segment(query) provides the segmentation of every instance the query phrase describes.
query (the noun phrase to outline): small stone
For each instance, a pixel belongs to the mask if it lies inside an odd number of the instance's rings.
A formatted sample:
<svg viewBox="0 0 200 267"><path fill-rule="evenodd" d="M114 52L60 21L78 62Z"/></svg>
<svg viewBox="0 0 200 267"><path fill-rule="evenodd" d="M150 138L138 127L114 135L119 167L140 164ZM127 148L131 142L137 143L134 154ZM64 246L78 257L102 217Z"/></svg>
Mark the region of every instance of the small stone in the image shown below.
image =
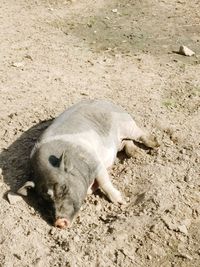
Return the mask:
<svg viewBox="0 0 200 267"><path fill-rule="evenodd" d="M79 236L77 235L75 236L74 237L74 241L78 243L80 240Z"/></svg>
<svg viewBox="0 0 200 267"><path fill-rule="evenodd" d="M16 203L21 201L24 199L22 197L10 191L11 192L8 192L7 196L8 200L11 205L16 204Z"/></svg>
<svg viewBox="0 0 200 267"><path fill-rule="evenodd" d="M113 14L114 13L117 13L119 11L116 9L112 9Z"/></svg>
<svg viewBox="0 0 200 267"><path fill-rule="evenodd" d="M192 50L187 47L183 45L181 45L179 49L179 54L187 56L191 56L195 55L195 54Z"/></svg>
<svg viewBox="0 0 200 267"><path fill-rule="evenodd" d="M183 234L188 235L188 231L186 225L180 225L179 227L178 225L178 229L181 233L185 233Z"/></svg>
<svg viewBox="0 0 200 267"><path fill-rule="evenodd" d="M10 65L17 68L19 68L24 66L24 63L22 62L15 62Z"/></svg>
<svg viewBox="0 0 200 267"><path fill-rule="evenodd" d="M131 169L127 169L126 172L127 175L131 175L132 174L132 170Z"/></svg>
<svg viewBox="0 0 200 267"><path fill-rule="evenodd" d="M152 256L148 254L147 257L148 260L151 260L152 258Z"/></svg>
<svg viewBox="0 0 200 267"><path fill-rule="evenodd" d="M180 251L179 257L185 258L191 260L193 259L191 256L185 253L181 253Z"/></svg>
<svg viewBox="0 0 200 267"><path fill-rule="evenodd" d="M156 225L152 225L150 228L150 232L155 232L156 228Z"/></svg>
<svg viewBox="0 0 200 267"><path fill-rule="evenodd" d="M12 254L19 260L21 260L21 256L20 255L15 253L16 254Z"/></svg>
<svg viewBox="0 0 200 267"><path fill-rule="evenodd" d="M190 168L184 178L184 181L187 182L191 182L193 178L193 176L194 178L196 173L195 170L196 169Z"/></svg>
<svg viewBox="0 0 200 267"><path fill-rule="evenodd" d="M181 223L181 224L187 226L185 227L189 228L191 224L191 219L184 219Z"/></svg>
<svg viewBox="0 0 200 267"><path fill-rule="evenodd" d="M153 244L152 249L153 253L158 256L163 257L167 256L166 255L166 253L164 249L160 246Z"/></svg>
<svg viewBox="0 0 200 267"><path fill-rule="evenodd" d="M25 55L25 58L30 60L33 61L32 57L29 55Z"/></svg>
<svg viewBox="0 0 200 267"><path fill-rule="evenodd" d="M184 181L188 183L193 179L187 174L184 178Z"/></svg>
<svg viewBox="0 0 200 267"><path fill-rule="evenodd" d="M56 232L56 228L54 227L50 229L49 233L50 235L54 235Z"/></svg>
<svg viewBox="0 0 200 267"><path fill-rule="evenodd" d="M122 253L134 262L135 258L131 251L129 251L125 248L124 247L121 251Z"/></svg>

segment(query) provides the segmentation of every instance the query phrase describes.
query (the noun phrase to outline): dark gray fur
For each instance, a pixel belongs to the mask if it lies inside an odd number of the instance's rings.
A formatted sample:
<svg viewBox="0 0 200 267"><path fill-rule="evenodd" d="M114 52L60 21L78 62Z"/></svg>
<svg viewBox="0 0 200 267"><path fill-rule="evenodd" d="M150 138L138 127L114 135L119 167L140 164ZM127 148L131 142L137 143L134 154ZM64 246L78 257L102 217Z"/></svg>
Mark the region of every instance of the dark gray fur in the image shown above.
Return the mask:
<svg viewBox="0 0 200 267"><path fill-rule="evenodd" d="M45 199L50 199L48 192L49 189L53 190L54 194L52 199L55 206L56 217L61 217L66 216L71 221L80 208L87 193L88 188L95 179L97 167L97 163L89 153L79 146L66 142L55 141L41 145L39 150L36 151L31 159L31 163L34 174L35 190Z"/></svg>

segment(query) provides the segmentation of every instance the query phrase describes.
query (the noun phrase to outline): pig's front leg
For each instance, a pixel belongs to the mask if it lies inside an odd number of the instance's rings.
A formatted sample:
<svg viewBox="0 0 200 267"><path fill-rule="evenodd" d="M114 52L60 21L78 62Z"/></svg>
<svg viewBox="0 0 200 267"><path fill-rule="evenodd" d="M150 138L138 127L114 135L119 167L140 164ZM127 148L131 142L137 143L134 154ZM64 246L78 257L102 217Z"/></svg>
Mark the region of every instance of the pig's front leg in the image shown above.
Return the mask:
<svg viewBox="0 0 200 267"><path fill-rule="evenodd" d="M111 181L108 173L106 169L102 165L102 167L99 171L96 179L99 185L99 186L104 192L111 201L116 204L118 203L122 204L126 204L126 203L123 198L121 194L113 185Z"/></svg>

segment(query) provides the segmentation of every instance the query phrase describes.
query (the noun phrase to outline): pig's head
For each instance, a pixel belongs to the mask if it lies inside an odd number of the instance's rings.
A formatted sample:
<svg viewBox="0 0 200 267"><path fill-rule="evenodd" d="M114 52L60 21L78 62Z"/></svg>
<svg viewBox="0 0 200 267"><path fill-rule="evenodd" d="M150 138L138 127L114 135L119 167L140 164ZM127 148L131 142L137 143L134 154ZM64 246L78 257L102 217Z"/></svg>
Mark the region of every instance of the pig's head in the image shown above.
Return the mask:
<svg viewBox="0 0 200 267"><path fill-rule="evenodd" d="M34 174L34 181L27 181L17 192L22 195L27 195L27 189L34 187L35 191L44 199L53 203L53 207L55 212L54 225L61 228L65 228L70 226L74 218L80 209L83 201L86 195L88 187L90 182L88 178L90 171L87 163L83 160L77 156L75 159L67 154L65 151L60 158L52 155L47 158L36 152L32 159L32 163Z"/></svg>

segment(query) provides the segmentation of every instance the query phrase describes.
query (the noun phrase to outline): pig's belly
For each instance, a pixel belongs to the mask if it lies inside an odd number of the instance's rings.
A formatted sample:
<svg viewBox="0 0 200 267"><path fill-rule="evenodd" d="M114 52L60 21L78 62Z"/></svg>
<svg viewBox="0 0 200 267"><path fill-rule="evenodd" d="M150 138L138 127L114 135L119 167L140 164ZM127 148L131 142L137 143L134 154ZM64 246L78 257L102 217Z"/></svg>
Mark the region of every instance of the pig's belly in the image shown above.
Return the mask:
<svg viewBox="0 0 200 267"><path fill-rule="evenodd" d="M118 151L118 147L121 142L117 135L116 135L112 132L111 131L109 135L104 137L102 136L96 135L95 138L91 139L93 138L90 139L98 159L105 167L106 168L108 168L112 166L116 158L116 155Z"/></svg>
<svg viewBox="0 0 200 267"><path fill-rule="evenodd" d="M107 148L109 147L102 146L98 149L97 153L99 160L103 163L106 168L107 168L113 165L114 162L116 157L117 151L115 147L114 146Z"/></svg>

